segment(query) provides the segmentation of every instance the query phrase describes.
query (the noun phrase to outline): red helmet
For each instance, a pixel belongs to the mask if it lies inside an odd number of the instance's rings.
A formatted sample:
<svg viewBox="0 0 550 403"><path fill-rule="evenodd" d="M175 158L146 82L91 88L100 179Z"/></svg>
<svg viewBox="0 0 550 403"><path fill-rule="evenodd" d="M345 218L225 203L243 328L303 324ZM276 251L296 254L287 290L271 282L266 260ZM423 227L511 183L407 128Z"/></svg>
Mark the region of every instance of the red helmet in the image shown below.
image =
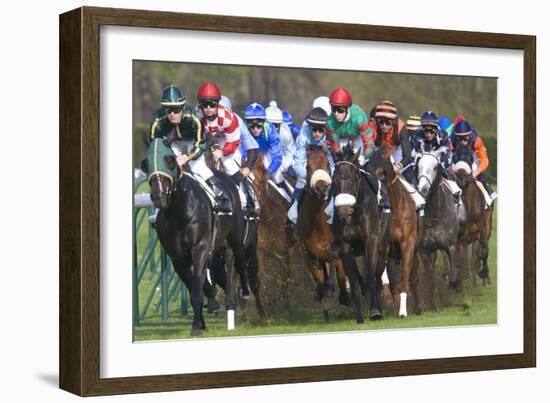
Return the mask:
<svg viewBox="0 0 550 403"><path fill-rule="evenodd" d="M197 98L199 101L204 100L212 100L219 101L221 97L221 92L218 86L211 82L206 82L199 87Z"/></svg>
<svg viewBox="0 0 550 403"><path fill-rule="evenodd" d="M339 87L331 92L329 99L329 103L334 106L340 106L347 107L351 106L352 102L352 98L350 93L343 87Z"/></svg>

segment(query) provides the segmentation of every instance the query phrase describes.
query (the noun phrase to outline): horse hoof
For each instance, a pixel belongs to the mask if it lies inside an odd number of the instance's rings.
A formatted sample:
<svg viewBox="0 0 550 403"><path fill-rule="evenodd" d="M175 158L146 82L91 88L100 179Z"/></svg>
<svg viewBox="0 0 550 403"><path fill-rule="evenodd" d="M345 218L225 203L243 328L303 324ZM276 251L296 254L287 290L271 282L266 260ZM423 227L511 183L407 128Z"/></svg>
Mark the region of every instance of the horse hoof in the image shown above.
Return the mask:
<svg viewBox="0 0 550 403"><path fill-rule="evenodd" d="M349 295L345 294L340 294L339 297L339 302L340 304L345 306L349 306L351 302L350 299Z"/></svg>
<svg viewBox="0 0 550 403"><path fill-rule="evenodd" d="M207 306L207 310L208 314L216 313L217 312L221 310L221 307L219 303L216 299L209 299L208 302Z"/></svg>
<svg viewBox="0 0 550 403"><path fill-rule="evenodd" d="M241 289L239 291L239 295L241 299L246 300L248 300L250 297L250 292L247 290L246 292Z"/></svg>
<svg viewBox="0 0 550 403"><path fill-rule="evenodd" d="M383 315L381 311L377 309L372 309L370 313L370 319L373 320L379 320L383 319Z"/></svg>
<svg viewBox="0 0 550 403"><path fill-rule="evenodd" d="M490 284L490 280L487 276L487 278L483 278L483 287L488 287Z"/></svg>
<svg viewBox="0 0 550 403"><path fill-rule="evenodd" d="M193 337L197 337L202 335L202 331L201 329L193 328L191 332L191 336Z"/></svg>
<svg viewBox="0 0 550 403"><path fill-rule="evenodd" d="M364 324L364 318L357 318L356 320L357 324Z"/></svg>

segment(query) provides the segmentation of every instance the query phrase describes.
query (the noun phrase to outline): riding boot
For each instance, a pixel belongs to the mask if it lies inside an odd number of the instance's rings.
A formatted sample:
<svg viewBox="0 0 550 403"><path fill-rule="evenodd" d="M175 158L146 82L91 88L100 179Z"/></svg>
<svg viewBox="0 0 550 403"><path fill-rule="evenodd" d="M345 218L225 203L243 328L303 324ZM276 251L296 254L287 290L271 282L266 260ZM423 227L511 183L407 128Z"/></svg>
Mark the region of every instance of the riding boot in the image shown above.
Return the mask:
<svg viewBox="0 0 550 403"><path fill-rule="evenodd" d="M281 182L277 184L277 186L284 190L288 195L291 200L293 196L293 192L291 188L290 188L285 180L282 180Z"/></svg>
<svg viewBox="0 0 550 403"><path fill-rule="evenodd" d="M483 180L482 183L487 192L492 200L496 199L497 195L495 191L492 188L487 182L488 181Z"/></svg>
<svg viewBox="0 0 550 403"><path fill-rule="evenodd" d="M292 246L298 241L297 233L295 223L289 218L287 213L284 228L288 246L289 245ZM289 209L292 208L294 203L299 203L301 199L303 193L303 189L298 188L294 188L294 192L290 192L290 189L286 185L284 179L278 186L283 188L292 198Z"/></svg>
<svg viewBox="0 0 550 403"><path fill-rule="evenodd" d="M246 208L246 212L247 216L251 219L253 219L257 218L256 203L255 199L253 195L253 191L249 183L245 180L243 180L242 183L244 188L244 192L246 196L247 201Z"/></svg>
<svg viewBox="0 0 550 403"><path fill-rule="evenodd" d="M214 210L219 213L230 214L232 211L232 207L231 202L227 195L217 183L219 181L213 176L206 181L213 191L216 197L217 201L216 205L214 206Z"/></svg>

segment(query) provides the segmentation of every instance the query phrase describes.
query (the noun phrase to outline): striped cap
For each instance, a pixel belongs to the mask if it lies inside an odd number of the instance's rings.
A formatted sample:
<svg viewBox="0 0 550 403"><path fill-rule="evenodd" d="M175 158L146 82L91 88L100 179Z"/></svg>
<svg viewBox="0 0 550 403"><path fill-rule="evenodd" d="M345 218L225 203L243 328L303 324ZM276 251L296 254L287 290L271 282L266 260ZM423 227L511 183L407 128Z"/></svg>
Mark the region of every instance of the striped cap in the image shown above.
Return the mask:
<svg viewBox="0 0 550 403"><path fill-rule="evenodd" d="M415 115L411 115L408 120L407 119L406 126L408 131L416 131L421 125L421 119L419 116Z"/></svg>
<svg viewBox="0 0 550 403"><path fill-rule="evenodd" d="M376 118L386 118L392 120L396 119L397 115L397 109L391 101L387 100L386 100L376 106L376 110L375 115Z"/></svg>

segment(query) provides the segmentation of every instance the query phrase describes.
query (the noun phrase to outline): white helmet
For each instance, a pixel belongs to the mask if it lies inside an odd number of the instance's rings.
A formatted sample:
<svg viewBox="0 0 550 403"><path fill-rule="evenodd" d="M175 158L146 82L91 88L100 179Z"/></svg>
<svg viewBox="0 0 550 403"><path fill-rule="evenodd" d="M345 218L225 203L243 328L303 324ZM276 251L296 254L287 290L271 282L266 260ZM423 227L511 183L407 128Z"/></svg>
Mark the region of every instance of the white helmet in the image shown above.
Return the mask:
<svg viewBox="0 0 550 403"><path fill-rule="evenodd" d="M273 100L269 103L269 107L265 108L266 114L266 118L269 122L277 124L282 123L283 119L282 111L277 107L277 102Z"/></svg>
<svg viewBox="0 0 550 403"><path fill-rule="evenodd" d="M326 96L319 96L314 100L312 105L312 109L318 107L322 108L329 116L331 113L331 107L329 102L329 98Z"/></svg>
<svg viewBox="0 0 550 403"><path fill-rule="evenodd" d="M221 95L221 97L219 101L219 105L220 104L229 109L232 110L232 103L230 99L224 95Z"/></svg>

